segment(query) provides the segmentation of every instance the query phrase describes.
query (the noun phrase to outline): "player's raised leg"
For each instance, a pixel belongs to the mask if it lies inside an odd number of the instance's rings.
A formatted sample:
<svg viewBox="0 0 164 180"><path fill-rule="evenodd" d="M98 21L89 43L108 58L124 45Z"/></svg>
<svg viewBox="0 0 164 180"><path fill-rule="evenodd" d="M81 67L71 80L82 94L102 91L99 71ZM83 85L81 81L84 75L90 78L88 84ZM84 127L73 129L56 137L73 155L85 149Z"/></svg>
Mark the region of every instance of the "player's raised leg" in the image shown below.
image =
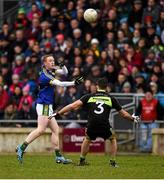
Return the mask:
<svg viewBox="0 0 164 180"><path fill-rule="evenodd" d="M54 159L56 159L56 163L60 163L67 164L72 163L72 160L64 158L65 157L61 154L59 146L59 127L55 119L56 118L51 118L53 119L49 120L49 126L52 132L51 139L53 150L54 148L56 158Z"/></svg>
<svg viewBox="0 0 164 180"><path fill-rule="evenodd" d="M81 148L81 152L79 165L81 166L86 165L88 165L88 162L87 164L85 160L87 153L88 155L89 149L89 148L91 141L88 136L86 136L83 141Z"/></svg>
<svg viewBox="0 0 164 180"><path fill-rule="evenodd" d="M48 120L49 121L47 117L48 116L38 116L38 126L35 130L30 133L22 144L18 145L16 150L17 152L18 161L21 163L23 162L23 154L28 145L38 137L44 133L48 124Z"/></svg>

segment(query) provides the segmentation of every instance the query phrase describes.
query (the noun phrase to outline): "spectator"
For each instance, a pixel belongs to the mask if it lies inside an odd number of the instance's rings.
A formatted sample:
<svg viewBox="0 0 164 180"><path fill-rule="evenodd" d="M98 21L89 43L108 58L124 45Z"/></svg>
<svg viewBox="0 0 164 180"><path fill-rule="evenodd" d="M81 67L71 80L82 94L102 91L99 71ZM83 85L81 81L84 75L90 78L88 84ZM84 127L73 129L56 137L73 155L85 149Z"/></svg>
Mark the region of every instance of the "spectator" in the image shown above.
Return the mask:
<svg viewBox="0 0 164 180"><path fill-rule="evenodd" d="M40 47L43 48L46 42L47 44L49 42L53 47L55 44L55 39L53 38L53 34L51 29L46 29L45 32L45 36L40 43Z"/></svg>
<svg viewBox="0 0 164 180"><path fill-rule="evenodd" d="M62 34L57 34L56 37L56 42L57 40L55 47L55 51L60 51L64 52L66 50L67 46L66 42L64 38L64 35Z"/></svg>
<svg viewBox="0 0 164 180"><path fill-rule="evenodd" d="M159 125L155 123L155 120L163 118L161 116L162 112L162 108L158 100L154 98L153 99L153 94L151 90L147 90L145 94L145 96L140 102L137 111L137 115L140 115L142 121L140 125L141 132L140 133L140 148L142 151L151 152L152 148L152 137L151 132L153 128L157 128L158 126Z"/></svg>
<svg viewBox="0 0 164 180"><path fill-rule="evenodd" d="M123 93L131 93L132 92L131 88L131 84L129 82L125 82L123 85L122 90Z"/></svg>
<svg viewBox="0 0 164 180"><path fill-rule="evenodd" d="M22 29L18 29L18 31L17 29L15 33L16 39L15 40L11 45L11 53L13 53L14 49L15 46L19 46L22 47L22 50L25 51L27 47L27 42L24 35L24 31Z"/></svg>
<svg viewBox="0 0 164 180"><path fill-rule="evenodd" d="M1 101L0 106L0 119L2 119L4 115L4 111L8 103L9 99L9 97L6 90L3 89L3 84L0 84L0 97Z"/></svg>
<svg viewBox="0 0 164 180"><path fill-rule="evenodd" d="M148 48L150 48L153 44L153 42L155 34L155 27L156 29L155 24L148 24L146 28L146 43Z"/></svg>
<svg viewBox="0 0 164 180"><path fill-rule="evenodd" d="M134 0L133 3L133 8L130 12L128 18L128 22L130 26L130 27L134 28L134 24L139 22L140 24L142 20L143 9L142 8L142 1L140 0Z"/></svg>
<svg viewBox="0 0 164 180"><path fill-rule="evenodd" d="M22 91L20 86L15 86L13 94L12 95L11 93L10 100L14 106L16 106L18 108L20 101L20 100L22 96Z"/></svg>
<svg viewBox="0 0 164 180"><path fill-rule="evenodd" d="M65 102L65 98L66 88L62 87L58 87L60 86L56 87L55 92L55 96L56 94L55 98L55 102L54 106L56 110L58 110L62 108L64 106Z"/></svg>
<svg viewBox="0 0 164 180"><path fill-rule="evenodd" d="M33 100L32 96L29 95L30 87L29 85L26 85L23 89L22 91L23 93L22 99L21 97L19 105L18 108L18 110L21 110L24 102L27 101L29 108L33 107L32 106Z"/></svg>
<svg viewBox="0 0 164 180"><path fill-rule="evenodd" d="M30 21L32 21L34 14L37 13L39 17L40 18L42 14L37 5L38 4L33 3L31 7L31 11L29 12L27 16Z"/></svg>
<svg viewBox="0 0 164 180"><path fill-rule="evenodd" d="M154 41L153 39L154 43L154 44L151 48L152 52L153 50L154 52L157 58L158 56L159 58L160 53L164 51L164 46L162 45L160 37L156 35L155 37L154 35Z"/></svg>
<svg viewBox="0 0 164 180"><path fill-rule="evenodd" d="M65 100L65 105L71 103L69 102L73 102L73 101L78 99L80 96L80 95L77 91L76 87L72 86L70 87L68 87L68 89L66 93L64 98ZM68 119L74 119L72 120L80 119L80 115L79 112L72 113L72 112L68 114L67 114L65 118Z"/></svg>
<svg viewBox="0 0 164 180"><path fill-rule="evenodd" d="M155 0L148 0L147 3L148 1L148 6L144 9L142 21L144 24L146 20L147 20L148 18L151 23L153 22L157 22L159 17L160 8L156 4Z"/></svg>
<svg viewBox="0 0 164 180"><path fill-rule="evenodd" d="M39 18L33 18L31 23L31 27L27 30L26 35L27 38L34 38L38 41L40 41L41 36L40 32L41 33L40 21Z"/></svg>
<svg viewBox="0 0 164 180"><path fill-rule="evenodd" d="M6 22L4 22L2 26L2 31L0 32L0 36L3 40L4 37L4 39L9 40L10 35L11 31L10 32L9 24Z"/></svg>
<svg viewBox="0 0 164 180"><path fill-rule="evenodd" d="M73 46L76 47L80 47L81 48L83 46L82 41L82 33L80 29L78 28L76 29L74 29L73 32Z"/></svg>
<svg viewBox="0 0 164 180"><path fill-rule="evenodd" d="M95 65L91 67L91 71L90 76L89 74L87 78L91 80L91 81L96 83L97 80L101 77L102 77L101 70L99 66L97 65Z"/></svg>
<svg viewBox="0 0 164 180"><path fill-rule="evenodd" d="M137 45L138 50L142 53L144 60L146 58L148 49L146 46L146 39L144 38L140 38L140 39L137 44Z"/></svg>
<svg viewBox="0 0 164 180"><path fill-rule="evenodd" d="M125 35L125 34L123 30L119 29L117 33L117 48L119 48L122 53L124 50L124 45L127 41L128 39Z"/></svg>
<svg viewBox="0 0 164 180"><path fill-rule="evenodd" d="M114 66L115 65L109 64L107 67L107 69L103 75L108 79L108 82L114 85L116 83L117 73L116 75L116 70Z"/></svg>
<svg viewBox="0 0 164 180"><path fill-rule="evenodd" d="M103 64L103 67L108 64L109 64L110 60L110 58L107 53L107 51L101 51L99 62L102 66Z"/></svg>
<svg viewBox="0 0 164 180"><path fill-rule="evenodd" d="M131 5L129 1L127 0L118 0L120 1L116 1L116 5L118 17L119 22L127 21L129 14L129 13L131 9Z"/></svg>
<svg viewBox="0 0 164 180"><path fill-rule="evenodd" d="M20 81L20 76L17 74L13 74L12 77L12 83L9 88L9 90L11 94L14 93L16 86L19 86L21 88L22 87L22 83Z"/></svg>
<svg viewBox="0 0 164 180"><path fill-rule="evenodd" d="M161 30L164 29L164 8L160 13L160 18L159 22L160 30ZM160 32L161 32L162 31L160 31Z"/></svg>
<svg viewBox="0 0 164 180"><path fill-rule="evenodd" d="M92 83L91 80L87 79L86 79L83 86L84 86L83 89L82 94L83 92L83 95L87 93L90 93L90 88Z"/></svg>
<svg viewBox="0 0 164 180"><path fill-rule="evenodd" d="M23 71L24 67L24 57L21 55L17 55L15 58L12 69L13 74L16 74L21 75Z"/></svg>
<svg viewBox="0 0 164 180"><path fill-rule="evenodd" d="M50 6L49 2L45 2L45 4L41 18L43 19L47 19L50 15L50 11L51 5Z"/></svg>
<svg viewBox="0 0 164 180"><path fill-rule="evenodd" d="M134 88L136 92L138 89L138 88L142 88L140 89L145 90L146 86L145 83L145 79L143 75L141 74L139 74L135 76L134 79L134 84L135 84Z"/></svg>
<svg viewBox="0 0 164 180"><path fill-rule="evenodd" d="M23 8L19 8L18 11L18 13L15 23L14 22L15 29L21 29L25 28L26 30L27 26L28 28L29 22L26 16L25 9Z"/></svg>
<svg viewBox="0 0 164 180"><path fill-rule="evenodd" d="M135 49L131 46L129 46L125 55L126 58L128 62L128 68L131 73L133 66L139 66L137 67L142 68L142 64L143 62L142 57L143 59L142 54L140 51L135 51Z"/></svg>
<svg viewBox="0 0 164 180"><path fill-rule="evenodd" d="M68 1L68 3L66 9L64 9L64 13L65 17L69 20L75 18L76 16L75 4L74 1Z"/></svg>
<svg viewBox="0 0 164 180"><path fill-rule="evenodd" d="M2 62L0 66L0 72L3 77L3 81L6 86L7 84L7 86L11 84L11 75L10 77L11 73L10 67L9 63L5 63L3 60L3 63L1 58L1 62Z"/></svg>
<svg viewBox="0 0 164 180"><path fill-rule="evenodd" d="M51 16L47 17L47 19L50 23L52 26L53 33L57 28L58 22L59 13L57 7L52 6L50 9L50 15Z"/></svg>
<svg viewBox="0 0 164 180"><path fill-rule="evenodd" d="M94 65L95 61L92 55L88 55L85 59L85 64L83 68L85 69L84 74L87 75L88 75L90 71L92 66Z"/></svg>
<svg viewBox="0 0 164 180"><path fill-rule="evenodd" d="M59 19L58 22L58 27L55 31L55 34L63 34L66 38L68 35L68 30L66 25L64 21L65 20Z"/></svg>
<svg viewBox="0 0 164 180"><path fill-rule="evenodd" d="M5 109L4 118L4 120L15 120L16 118L16 108L13 104L9 104ZM6 123L2 126L9 127L15 127L16 126L17 128L17 124L16 124L12 122L13 123Z"/></svg>
<svg viewBox="0 0 164 180"><path fill-rule="evenodd" d="M32 108L30 102L26 99L25 98L22 102L22 106L18 110L16 114L16 118L19 120L35 120L37 116L36 113ZM17 124L17 127L23 127L32 126L32 124L27 122L23 123L21 123Z"/></svg>
<svg viewBox="0 0 164 180"><path fill-rule="evenodd" d="M155 56L155 54L153 50L149 50L148 53L147 58L145 60L145 68L146 72L151 72L153 68L154 65L156 64L157 60Z"/></svg>
<svg viewBox="0 0 164 180"><path fill-rule="evenodd" d="M98 59L100 55L99 43L98 39L94 38L91 40L91 48L90 48L92 51L96 59Z"/></svg>
<svg viewBox="0 0 164 180"><path fill-rule="evenodd" d="M132 43L135 45L138 43L141 38L141 34L139 30L135 29L133 33Z"/></svg>
<svg viewBox="0 0 164 180"><path fill-rule="evenodd" d="M115 85L115 91L119 93L122 91L123 84L126 82L126 76L122 73L121 72L118 76L117 81Z"/></svg>

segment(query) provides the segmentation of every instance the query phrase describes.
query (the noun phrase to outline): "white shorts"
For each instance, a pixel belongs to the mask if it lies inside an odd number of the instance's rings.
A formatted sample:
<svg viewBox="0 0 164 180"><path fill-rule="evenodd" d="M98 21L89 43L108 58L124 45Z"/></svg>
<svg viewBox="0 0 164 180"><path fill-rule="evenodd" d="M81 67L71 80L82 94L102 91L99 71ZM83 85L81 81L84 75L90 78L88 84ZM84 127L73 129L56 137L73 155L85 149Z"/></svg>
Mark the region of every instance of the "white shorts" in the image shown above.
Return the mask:
<svg viewBox="0 0 164 180"><path fill-rule="evenodd" d="M36 107L37 115L40 116L40 115L45 116L49 116L53 114L53 108L52 104L48 105L44 104L37 104Z"/></svg>

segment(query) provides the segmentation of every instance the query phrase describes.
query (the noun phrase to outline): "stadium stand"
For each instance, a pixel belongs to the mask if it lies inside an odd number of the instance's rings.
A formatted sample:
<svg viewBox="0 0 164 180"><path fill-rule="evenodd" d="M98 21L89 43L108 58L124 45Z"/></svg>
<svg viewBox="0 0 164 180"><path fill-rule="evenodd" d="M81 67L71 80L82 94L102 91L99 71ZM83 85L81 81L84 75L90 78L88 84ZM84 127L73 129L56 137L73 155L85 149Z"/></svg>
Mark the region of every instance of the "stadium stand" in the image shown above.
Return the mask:
<svg viewBox="0 0 164 180"><path fill-rule="evenodd" d="M69 75L66 77L58 77L64 80L70 80L79 75L84 75L85 79L85 83L79 87L62 88L57 87L55 91L55 101L54 108L58 109L71 102L77 99L86 93L95 91L95 82L97 78L107 76L109 84L108 92L127 93L143 93L149 86L153 91L155 95L164 95L164 0L152 0L145 1L137 0L89 0L79 0L75 1L71 0L44 0L26 1L20 0L15 21L11 24L4 20L0 33L0 119L34 119L36 115L34 110L38 89L38 77L41 64L41 56L50 53L54 54L57 61L64 61L69 70ZM88 8L95 8L99 13L98 21L90 24L84 21L83 16L84 10ZM85 119L85 113L81 111L74 113L63 116L63 119ZM164 107L164 100L160 101ZM13 126L19 127L19 123Z"/></svg>

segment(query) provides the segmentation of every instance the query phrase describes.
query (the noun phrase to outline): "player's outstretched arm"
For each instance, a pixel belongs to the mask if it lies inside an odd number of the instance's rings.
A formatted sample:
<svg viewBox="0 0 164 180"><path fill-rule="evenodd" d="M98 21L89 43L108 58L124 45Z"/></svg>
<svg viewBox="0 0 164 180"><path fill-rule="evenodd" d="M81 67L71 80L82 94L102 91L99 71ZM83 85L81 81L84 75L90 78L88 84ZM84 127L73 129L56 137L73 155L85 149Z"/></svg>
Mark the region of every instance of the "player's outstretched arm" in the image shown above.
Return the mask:
<svg viewBox="0 0 164 180"><path fill-rule="evenodd" d="M62 115L66 113L71 111L78 110L83 104L81 100L78 100L64 107L59 111L58 112L59 115Z"/></svg>
<svg viewBox="0 0 164 180"><path fill-rule="evenodd" d="M78 77L73 81L62 81L55 79L50 81L51 86L52 85L55 85L63 87L71 86L78 85L82 83L83 83L84 79L81 75L80 77Z"/></svg>
<svg viewBox="0 0 164 180"><path fill-rule="evenodd" d="M59 115L59 116L71 111L73 111L79 109L81 107L82 107L83 104L81 100L78 100L64 107L59 111L58 112L53 114L50 116L49 115L49 119L53 118L54 117Z"/></svg>
<svg viewBox="0 0 164 180"><path fill-rule="evenodd" d="M134 122L137 123L140 121L140 117L138 116L133 115L135 114L131 115L126 111L123 109L122 108L119 112L119 113L122 117L126 119Z"/></svg>
<svg viewBox="0 0 164 180"><path fill-rule="evenodd" d="M74 86L75 85L75 81L62 81L55 79L53 80L51 80L50 83L51 85L62 86L60 87Z"/></svg>

